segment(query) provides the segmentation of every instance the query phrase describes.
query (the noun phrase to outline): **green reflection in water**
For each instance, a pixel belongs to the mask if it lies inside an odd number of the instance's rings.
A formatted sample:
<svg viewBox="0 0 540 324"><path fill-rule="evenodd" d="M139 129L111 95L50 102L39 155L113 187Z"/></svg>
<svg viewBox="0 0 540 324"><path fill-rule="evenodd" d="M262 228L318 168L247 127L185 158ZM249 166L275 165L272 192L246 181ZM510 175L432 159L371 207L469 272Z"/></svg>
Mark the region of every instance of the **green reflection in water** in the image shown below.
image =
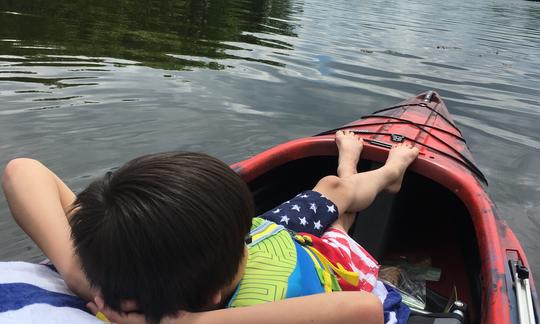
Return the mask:
<svg viewBox="0 0 540 324"><path fill-rule="evenodd" d="M155 0L71 1L57 0L35 1L0 1L0 54L39 58L45 65L48 60L56 62L66 60L51 55L78 55L90 57L110 57L130 60L147 66L164 69L184 70L193 67L220 69L227 67L218 61L224 59L240 59L256 61L279 66L278 62L243 57L236 53L244 43L286 50L291 49L292 45L274 38L278 35L296 37L294 24L289 21L294 11L289 0L232 0L210 1L171 0L167 1ZM72 66L70 62L64 64Z"/></svg>

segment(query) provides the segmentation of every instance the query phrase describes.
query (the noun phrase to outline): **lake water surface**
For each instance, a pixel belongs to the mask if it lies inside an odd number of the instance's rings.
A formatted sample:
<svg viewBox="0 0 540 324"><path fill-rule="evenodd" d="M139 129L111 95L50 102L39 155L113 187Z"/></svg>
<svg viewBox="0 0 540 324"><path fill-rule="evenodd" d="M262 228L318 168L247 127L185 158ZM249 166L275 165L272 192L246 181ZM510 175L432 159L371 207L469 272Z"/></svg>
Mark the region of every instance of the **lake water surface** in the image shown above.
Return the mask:
<svg viewBox="0 0 540 324"><path fill-rule="evenodd" d="M540 2L517 0L489 0L467 1L445 0L222 0L213 1L167 0L32 1L0 0L0 167L16 156L28 156L41 160L61 176L75 190L80 190L94 177L140 154L175 149L205 151L231 163L287 140L316 133L347 123L376 109L386 107L430 88L439 91L468 141L471 151L490 182L489 190L502 218L506 219L523 244L538 279L540 263ZM40 260L41 254L10 217L5 199L0 198L0 260Z"/></svg>

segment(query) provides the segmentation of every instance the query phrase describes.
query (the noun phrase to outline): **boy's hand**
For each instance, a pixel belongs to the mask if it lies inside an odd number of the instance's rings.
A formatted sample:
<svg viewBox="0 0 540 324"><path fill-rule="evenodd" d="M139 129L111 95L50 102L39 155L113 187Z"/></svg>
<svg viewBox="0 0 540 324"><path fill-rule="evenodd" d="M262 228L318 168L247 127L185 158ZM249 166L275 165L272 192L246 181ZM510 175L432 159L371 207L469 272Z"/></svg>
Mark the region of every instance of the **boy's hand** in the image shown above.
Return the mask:
<svg viewBox="0 0 540 324"><path fill-rule="evenodd" d="M137 306L134 302L126 301L121 304L122 312L116 312L105 306L103 301L99 296L94 299L94 302L90 302L86 305L95 316L100 311L109 321L109 322L121 324L146 324L145 315L137 312ZM189 323L188 317L188 312L183 311L178 313L174 316L169 316L164 318L159 322L163 324L178 323L181 319L181 323Z"/></svg>
<svg viewBox="0 0 540 324"><path fill-rule="evenodd" d="M103 300L99 296L95 297L93 302L89 302L87 305L88 309L95 315L98 316L98 313L102 313L106 318L110 322L122 324L135 324L139 323L144 324L145 320L144 315L136 312L137 308L135 303L131 302L123 302L121 306L123 312L116 312L105 306Z"/></svg>

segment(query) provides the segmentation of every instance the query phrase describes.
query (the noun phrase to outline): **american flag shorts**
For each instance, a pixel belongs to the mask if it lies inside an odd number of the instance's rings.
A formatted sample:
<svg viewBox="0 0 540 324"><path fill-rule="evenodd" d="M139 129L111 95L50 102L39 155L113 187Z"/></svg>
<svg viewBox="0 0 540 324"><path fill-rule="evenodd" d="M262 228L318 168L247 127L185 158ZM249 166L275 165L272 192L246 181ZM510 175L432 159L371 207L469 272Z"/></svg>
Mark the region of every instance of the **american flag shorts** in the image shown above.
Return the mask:
<svg viewBox="0 0 540 324"><path fill-rule="evenodd" d="M293 198L270 210L259 216L264 219L271 221L295 232L302 232L311 234L320 237L329 226L338 218L339 212L336 205L321 194L312 190L308 190L300 193Z"/></svg>

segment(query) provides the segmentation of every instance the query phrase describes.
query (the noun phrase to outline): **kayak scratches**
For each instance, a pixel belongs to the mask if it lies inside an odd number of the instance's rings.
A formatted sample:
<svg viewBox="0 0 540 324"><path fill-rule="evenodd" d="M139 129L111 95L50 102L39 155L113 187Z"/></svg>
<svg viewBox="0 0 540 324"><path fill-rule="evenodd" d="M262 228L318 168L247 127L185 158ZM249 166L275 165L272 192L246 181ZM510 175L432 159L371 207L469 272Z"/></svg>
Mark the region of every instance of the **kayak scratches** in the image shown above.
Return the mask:
<svg viewBox="0 0 540 324"><path fill-rule="evenodd" d="M506 240L507 238L507 232L509 229L509 228L506 222L502 220L497 217L497 224L498 230L502 240Z"/></svg>

